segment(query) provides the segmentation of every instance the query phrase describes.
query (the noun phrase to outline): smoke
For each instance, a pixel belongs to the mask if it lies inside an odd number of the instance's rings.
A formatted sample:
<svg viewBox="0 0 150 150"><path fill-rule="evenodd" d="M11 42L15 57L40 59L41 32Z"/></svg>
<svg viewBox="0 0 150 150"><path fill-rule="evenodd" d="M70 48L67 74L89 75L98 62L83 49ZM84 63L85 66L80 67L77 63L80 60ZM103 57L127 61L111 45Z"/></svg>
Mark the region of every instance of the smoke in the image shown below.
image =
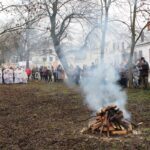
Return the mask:
<svg viewBox="0 0 150 150"><path fill-rule="evenodd" d="M82 77L81 82L81 86L83 90L85 95L86 95L85 102L91 110L95 111L93 112L97 111L103 107L113 104L117 105L123 111L126 118L130 118L130 114L126 111L125 106L126 106L127 96L126 94L119 85L118 82L119 78L118 69L117 67L113 65L113 63L111 59L110 59L106 61L108 62L101 62L96 68L89 72L89 75Z"/></svg>
<svg viewBox="0 0 150 150"><path fill-rule="evenodd" d="M118 82L120 78L119 71L122 66L121 67L121 62L123 62L122 53L110 46L109 51L105 51L105 56L103 61L99 61L96 65L95 60L100 60L100 54L96 53L95 57L91 57L94 55L95 51L91 51L88 49L95 49L96 44L98 48L100 43L95 36L95 34L91 34L90 36L90 40L93 40L87 43L91 46L83 49L79 49L74 46L69 46L74 48L75 49L71 48L68 52L70 51L71 55L67 56L70 58L69 63L69 64L74 66L71 71L73 71L70 73L75 75L74 70L77 65L81 67L82 70L84 65L87 65L87 69L83 71L81 71L80 86L85 96L85 102L88 106L94 113L103 107L113 104L117 105L123 112L125 117L129 119L130 118L130 114L129 113L126 109L127 97L126 93L120 86ZM95 67L91 69L91 65L93 61L95 63ZM109 40L111 40L115 37L112 35ZM108 43L106 41L107 45L108 47ZM113 43L109 44L113 45ZM68 85L72 85L71 83ZM78 44L76 47L79 46ZM68 81L67 84L69 83Z"/></svg>
<svg viewBox="0 0 150 150"><path fill-rule="evenodd" d="M80 46L77 41L77 37L74 33L74 40L76 41L70 41L77 44L67 46L66 49L64 46L65 51L66 50L68 46L68 52L70 52L70 55L68 56L69 63L70 65L74 66L73 68L74 70L76 65L80 66L82 70L84 65L87 65L87 69L85 71L81 71L80 86L85 96L85 102L87 105L94 113L103 107L113 104L118 106L123 112L124 113L124 117L129 119L130 117L130 113L126 110L127 96L126 92L120 86L118 82L120 78L119 71L122 67L121 64L124 60L122 57L121 49L122 51L122 46L118 47L117 43L121 43L124 42L123 36L118 34L121 32L116 30L122 30L118 28L118 25L116 29L116 25L112 24L107 34L108 35L106 41L106 45L105 52L104 61L100 61L100 33L99 29L95 29L89 36L86 47L82 47L81 49L78 49ZM96 66L95 67L91 69L91 63L94 62ZM115 49L113 45L113 43L114 40L116 43ZM81 39L79 42L81 43ZM74 74L74 72L72 73L70 74ZM67 58L66 54L65 57Z"/></svg>
<svg viewBox="0 0 150 150"><path fill-rule="evenodd" d="M130 113L126 110L127 96L126 92L120 87L119 83L118 83L120 79L119 70L124 66L120 63L124 61L122 57L122 53L120 53L112 51L112 52L106 54L104 61L97 64L96 63L94 68L91 67L91 63L93 60L88 59L87 61L85 60L81 61L80 63L76 61L74 62L74 66L78 65L82 67L81 68L82 70L84 65L88 65L87 66L86 70L82 71L81 72L80 82L80 86L85 96L85 103L94 113L99 110L103 107L113 104L118 106L123 112L124 113L124 117L130 119ZM81 57L82 54L86 56L87 57L86 55L90 55L88 51L79 50L81 51L77 52L72 54L76 56L77 57ZM70 73L74 74L74 69L70 71L73 71L73 72ZM72 85L71 83L67 82L67 84ZM88 63L86 62L89 61Z"/></svg>

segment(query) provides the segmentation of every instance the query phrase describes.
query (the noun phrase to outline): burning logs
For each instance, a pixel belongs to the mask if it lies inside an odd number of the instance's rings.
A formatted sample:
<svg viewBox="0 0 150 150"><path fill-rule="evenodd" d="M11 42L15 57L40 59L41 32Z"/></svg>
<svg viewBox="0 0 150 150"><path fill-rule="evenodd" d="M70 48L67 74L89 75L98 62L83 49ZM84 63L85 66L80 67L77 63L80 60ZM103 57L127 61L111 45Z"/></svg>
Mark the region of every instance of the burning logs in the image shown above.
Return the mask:
<svg viewBox="0 0 150 150"><path fill-rule="evenodd" d="M124 119L123 112L115 105L110 105L112 106L108 106L102 109L98 112L97 111L96 117L94 121L90 123L89 128L81 132L85 133L83 132L88 131L89 131L93 133L99 133L101 137L104 134L108 136L109 137L111 135L124 135L128 133L132 132L132 123Z"/></svg>

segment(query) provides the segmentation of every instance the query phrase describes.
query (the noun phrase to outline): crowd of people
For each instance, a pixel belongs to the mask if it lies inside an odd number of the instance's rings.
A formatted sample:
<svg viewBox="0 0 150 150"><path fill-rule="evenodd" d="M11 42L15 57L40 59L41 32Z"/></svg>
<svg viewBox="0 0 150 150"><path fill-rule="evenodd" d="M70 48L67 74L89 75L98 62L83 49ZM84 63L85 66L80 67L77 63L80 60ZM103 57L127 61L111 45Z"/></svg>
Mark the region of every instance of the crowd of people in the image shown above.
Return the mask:
<svg viewBox="0 0 150 150"><path fill-rule="evenodd" d="M63 81L65 77L65 73L64 70L61 65L58 65L55 69L52 65L52 67L48 67L42 66L38 68L39 67L34 67L32 70L29 68L26 69L26 72L29 80L31 78L33 80L42 80L47 82L51 82L55 81L53 82Z"/></svg>
<svg viewBox="0 0 150 150"><path fill-rule="evenodd" d="M144 57L141 57L136 63L132 65L131 71L132 75L132 83L133 87L137 88L138 87L142 87L146 89L148 88L148 84L149 70L149 65L147 61L146 61ZM124 65L120 70L120 79L119 84L120 82L121 86L126 87L128 86L129 76L130 71L128 65L128 64Z"/></svg>
<svg viewBox="0 0 150 150"><path fill-rule="evenodd" d="M0 68L0 83L3 84L23 83L27 83L30 80L42 80L48 82L52 82L52 81L56 82L64 80L65 76L64 70L63 69L61 65L58 65L55 69L52 65L51 69L50 67L46 67L42 66L38 68L39 67L33 67L32 69L28 68L24 69L23 67L15 67L9 66Z"/></svg>
<svg viewBox="0 0 150 150"><path fill-rule="evenodd" d="M134 86L138 86L143 85L145 89L146 88L148 87L149 70L149 65L147 61L146 61L144 57L142 57L137 63L134 67L133 72L133 77L134 81L133 79L134 82L132 82L136 85Z"/></svg>
<svg viewBox="0 0 150 150"><path fill-rule="evenodd" d="M46 82L54 82L63 81L65 78L65 73L63 68L60 64L56 67L46 67L42 66L38 68L39 67L35 67L31 69L29 68L24 69L20 67L12 68L14 67L6 67L0 68L0 83L8 84L17 83L26 83L30 80L42 80ZM148 62L147 62L144 57L141 57L136 63L132 65L131 71L132 75L132 83L134 87L142 87L147 88L148 86L149 65ZM93 72L97 67L96 63L95 65L93 62L90 66L83 65L83 68L76 66L77 67L70 66L67 71L67 78L76 84L80 84L81 79L85 77L92 77ZM118 84L119 84L123 87L128 87L129 75L130 69L128 63L127 63L122 62L116 69L120 75L120 79L118 80Z"/></svg>
<svg viewBox="0 0 150 150"><path fill-rule="evenodd" d="M149 67L149 65L147 61L146 61L144 57L142 57L134 64L132 64L131 72L132 84L135 88L140 87L147 88L148 86ZM81 79L85 77L92 77L93 75L93 70L98 66L93 63L89 66L84 65L83 68L81 68L78 66L77 66L74 68L71 66L69 70L69 74L70 78L74 83L79 84ZM118 84L122 86L124 88L128 87L129 83L130 69L128 63L125 61L120 64L115 66L114 67L119 74L120 76L119 81L118 79Z"/></svg>
<svg viewBox="0 0 150 150"><path fill-rule="evenodd" d="M24 69L20 67L12 68L14 67L4 67L0 68L0 83L2 84L6 84L21 83L27 83L27 75Z"/></svg>
<svg viewBox="0 0 150 150"><path fill-rule="evenodd" d="M85 65L84 64L82 69L81 67L77 65L76 67L70 66L68 70L68 75L70 80L74 82L74 83L78 85L79 84L80 84L81 79L85 77L89 77L93 74L92 73L94 70L95 69L97 68L97 65L93 63L89 66Z"/></svg>

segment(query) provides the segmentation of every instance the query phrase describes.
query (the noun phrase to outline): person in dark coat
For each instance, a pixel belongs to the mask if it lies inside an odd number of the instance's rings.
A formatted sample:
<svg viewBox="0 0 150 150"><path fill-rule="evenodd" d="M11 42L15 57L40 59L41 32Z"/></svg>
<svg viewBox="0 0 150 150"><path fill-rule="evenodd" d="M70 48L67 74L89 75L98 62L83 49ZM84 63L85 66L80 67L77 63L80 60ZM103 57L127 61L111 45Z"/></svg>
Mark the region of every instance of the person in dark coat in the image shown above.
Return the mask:
<svg viewBox="0 0 150 150"><path fill-rule="evenodd" d="M44 67L43 72L43 76L45 81L48 81L48 71L47 67Z"/></svg>
<svg viewBox="0 0 150 150"><path fill-rule="evenodd" d="M31 72L32 72L32 79L35 80L35 78L36 68L33 68Z"/></svg>
<svg viewBox="0 0 150 150"><path fill-rule="evenodd" d="M78 66L76 66L75 73L75 82L78 86L80 82L80 80L81 68Z"/></svg>
<svg viewBox="0 0 150 150"><path fill-rule="evenodd" d="M63 69L61 65L58 65L57 70L57 80L59 81L63 81Z"/></svg>
<svg viewBox="0 0 150 150"><path fill-rule="evenodd" d="M47 72L48 70L48 82L52 82L52 72L50 68L48 66Z"/></svg>
<svg viewBox="0 0 150 150"><path fill-rule="evenodd" d="M57 71L52 65L52 72L54 80L54 82L57 82L58 78L57 77Z"/></svg>
<svg viewBox="0 0 150 150"><path fill-rule="evenodd" d="M125 61L120 64L119 72L120 78L118 82L121 87L123 88L127 88L128 86L128 65Z"/></svg>
<svg viewBox="0 0 150 150"><path fill-rule="evenodd" d="M141 70L140 74L141 78L141 82L144 88L147 89L148 87L148 83L149 69L149 65L147 61L146 61L144 57L141 57L141 64L140 62L141 66Z"/></svg>

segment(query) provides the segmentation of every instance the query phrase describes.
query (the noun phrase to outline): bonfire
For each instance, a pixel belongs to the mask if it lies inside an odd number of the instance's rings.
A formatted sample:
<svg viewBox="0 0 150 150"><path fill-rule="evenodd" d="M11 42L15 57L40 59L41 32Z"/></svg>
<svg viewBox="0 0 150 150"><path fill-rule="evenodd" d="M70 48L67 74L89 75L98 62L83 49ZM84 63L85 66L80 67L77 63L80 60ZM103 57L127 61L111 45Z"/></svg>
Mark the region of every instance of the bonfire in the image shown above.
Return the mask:
<svg viewBox="0 0 150 150"><path fill-rule="evenodd" d="M111 135L125 135L129 133L132 133L134 127L138 127L139 124L137 125L133 123L132 123L124 118L123 112L115 105L110 105L112 106L108 106L102 109L98 112L97 113L94 121L92 121L89 123L89 127L85 129L85 128L80 132L85 133L89 132L95 134L93 133L97 133L101 136L106 135L109 137Z"/></svg>

